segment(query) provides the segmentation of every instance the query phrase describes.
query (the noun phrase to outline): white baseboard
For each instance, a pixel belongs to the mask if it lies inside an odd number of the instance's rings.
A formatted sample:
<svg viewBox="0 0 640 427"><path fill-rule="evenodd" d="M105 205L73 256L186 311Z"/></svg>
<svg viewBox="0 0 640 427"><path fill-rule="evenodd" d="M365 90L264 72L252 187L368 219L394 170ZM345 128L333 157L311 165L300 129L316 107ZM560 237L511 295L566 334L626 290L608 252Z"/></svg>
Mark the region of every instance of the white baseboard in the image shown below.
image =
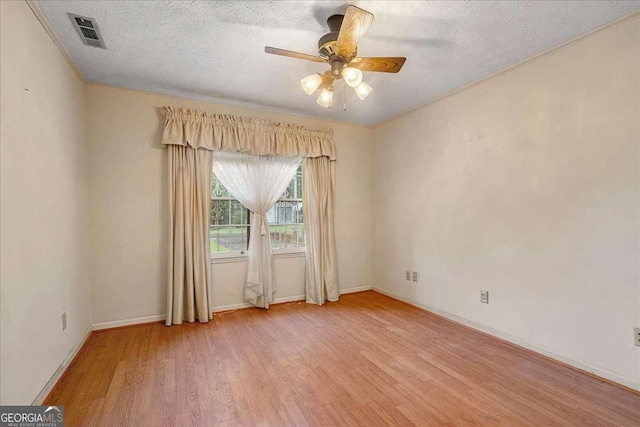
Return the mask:
<svg viewBox="0 0 640 427"><path fill-rule="evenodd" d="M221 306L216 306L211 308L211 312L215 313L233 310L254 307L252 304L246 303L236 303L238 304L233 304ZM297 301L301 301L305 300L305 295L296 295L287 297L275 298L270 304L272 305L277 304Z"/></svg>
<svg viewBox="0 0 640 427"><path fill-rule="evenodd" d="M92 327L89 327L64 360L40 392L33 401L31 405L41 405L47 396L62 376L68 367L90 336L92 331Z"/></svg>
<svg viewBox="0 0 640 427"><path fill-rule="evenodd" d="M108 322L98 323L92 325L92 330L95 331L114 328L118 327L135 325L140 324L155 322L161 321L166 319L166 315L162 314L163 315L155 315L135 318L115 321Z"/></svg>
<svg viewBox="0 0 640 427"><path fill-rule="evenodd" d="M227 311L244 308L250 308L254 306L248 303L239 303L230 305L218 306L212 307L212 312L216 313L219 312ZM304 301L306 297L303 295L297 295L285 297L275 298L271 304L277 304L300 301ZM371 290L371 285L366 285L364 286L354 287L345 289L341 289L340 294L346 294L364 291Z"/></svg>
<svg viewBox="0 0 640 427"><path fill-rule="evenodd" d="M345 289L341 289L340 294L347 294L365 291L373 289L371 285L366 285L364 286L354 287Z"/></svg>
<svg viewBox="0 0 640 427"><path fill-rule="evenodd" d="M428 305L416 303L383 289L372 287L372 290L388 296L424 310L437 314L452 321L482 332L524 348L543 355L555 360L619 384L635 390L640 391L640 383L619 376L615 374L565 357L530 343L514 336L469 320L465 318L461 317Z"/></svg>

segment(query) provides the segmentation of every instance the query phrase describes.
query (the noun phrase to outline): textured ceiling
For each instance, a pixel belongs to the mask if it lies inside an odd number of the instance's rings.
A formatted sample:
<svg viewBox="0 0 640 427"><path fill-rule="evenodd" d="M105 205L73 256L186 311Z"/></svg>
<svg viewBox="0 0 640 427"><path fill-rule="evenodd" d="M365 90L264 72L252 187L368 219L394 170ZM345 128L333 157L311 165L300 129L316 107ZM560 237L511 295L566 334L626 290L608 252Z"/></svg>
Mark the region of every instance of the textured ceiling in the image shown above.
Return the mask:
<svg viewBox="0 0 640 427"><path fill-rule="evenodd" d="M300 78L326 69L322 64L264 54L265 45L313 54L317 53L317 40L328 31L325 21L332 13L344 13L347 2L288 2L86 1L38 1L39 6L84 75L90 81L129 88L172 94L210 98L219 102L225 100L318 117L369 125L394 117L468 84L548 50L582 34L640 9L640 1L514 1L492 2L452 1L356 1L351 3L375 14L375 19L359 45L360 56L407 56L407 62L399 74L366 73L364 78L374 89L366 101L359 101L352 91L347 91L348 111L342 111L342 83L337 85L333 108L327 111L316 104L315 97L306 95L300 87ZM83 46L67 15L67 11L96 19L106 43L107 50Z"/></svg>

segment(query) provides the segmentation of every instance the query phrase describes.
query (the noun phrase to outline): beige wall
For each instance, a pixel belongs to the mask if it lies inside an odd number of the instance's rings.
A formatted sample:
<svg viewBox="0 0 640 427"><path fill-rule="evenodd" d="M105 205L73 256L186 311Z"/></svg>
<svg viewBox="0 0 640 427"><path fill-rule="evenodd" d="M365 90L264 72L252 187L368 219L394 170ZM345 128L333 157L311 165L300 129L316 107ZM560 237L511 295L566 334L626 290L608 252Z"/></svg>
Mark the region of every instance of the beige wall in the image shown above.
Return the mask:
<svg viewBox="0 0 640 427"><path fill-rule="evenodd" d="M0 226L1 230L0 251L1 266L0 273L0 400L2 404L31 404L59 367L87 334L91 325L90 288L88 273L88 217L84 88L25 2L0 2L0 130L0 182ZM61 314L67 312L68 327L62 332Z"/></svg>
<svg viewBox="0 0 640 427"><path fill-rule="evenodd" d="M188 99L89 84L87 88L87 125L89 142L92 275L94 323L102 323L165 314L167 204L166 197L166 152L159 146L163 125L162 106L171 105L245 116L260 117L306 125L314 128L333 127L338 154L337 171L336 229L341 287L348 288L371 285L372 198L372 162L371 129L356 126ZM217 307L243 303L244 262L213 264L213 305ZM304 258L287 258L276 260L276 272L279 283L276 298L281 299L304 294Z"/></svg>
<svg viewBox="0 0 640 427"><path fill-rule="evenodd" d="M496 76L377 128L374 158L374 287L526 345L638 388L640 384L640 348L633 345L633 326L640 326L639 233L639 21L636 17L529 63ZM405 270L419 271L422 280L416 284L405 281ZM490 290L490 304L480 304L479 290Z"/></svg>

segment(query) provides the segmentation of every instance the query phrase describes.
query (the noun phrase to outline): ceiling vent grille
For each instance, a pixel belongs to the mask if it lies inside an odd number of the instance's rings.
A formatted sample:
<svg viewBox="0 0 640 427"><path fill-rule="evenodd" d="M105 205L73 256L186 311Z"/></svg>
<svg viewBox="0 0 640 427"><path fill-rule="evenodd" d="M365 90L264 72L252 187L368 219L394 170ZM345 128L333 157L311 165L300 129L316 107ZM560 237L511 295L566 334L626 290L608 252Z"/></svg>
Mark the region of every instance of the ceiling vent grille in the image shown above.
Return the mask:
<svg viewBox="0 0 640 427"><path fill-rule="evenodd" d="M83 43L88 46L97 47L104 49L106 48L98 27L94 19L70 13L67 13L71 20Z"/></svg>

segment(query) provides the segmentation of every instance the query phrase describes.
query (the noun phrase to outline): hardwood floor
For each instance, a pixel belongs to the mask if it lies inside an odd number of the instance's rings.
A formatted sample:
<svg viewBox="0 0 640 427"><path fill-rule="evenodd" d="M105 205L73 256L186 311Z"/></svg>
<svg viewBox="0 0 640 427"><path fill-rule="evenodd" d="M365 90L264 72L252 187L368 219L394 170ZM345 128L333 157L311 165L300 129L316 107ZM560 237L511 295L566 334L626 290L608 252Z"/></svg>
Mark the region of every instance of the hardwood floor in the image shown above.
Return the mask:
<svg viewBox="0 0 640 427"><path fill-rule="evenodd" d="M275 305L268 310L248 309L216 315L214 322L167 327L160 323L95 332L67 374L51 394L46 404L65 405L66 426L155 426L316 425L320 426L447 425L555 426L559 425L640 426L640 396L603 382L510 345L372 291L342 296L340 301L320 307L299 303Z"/></svg>

